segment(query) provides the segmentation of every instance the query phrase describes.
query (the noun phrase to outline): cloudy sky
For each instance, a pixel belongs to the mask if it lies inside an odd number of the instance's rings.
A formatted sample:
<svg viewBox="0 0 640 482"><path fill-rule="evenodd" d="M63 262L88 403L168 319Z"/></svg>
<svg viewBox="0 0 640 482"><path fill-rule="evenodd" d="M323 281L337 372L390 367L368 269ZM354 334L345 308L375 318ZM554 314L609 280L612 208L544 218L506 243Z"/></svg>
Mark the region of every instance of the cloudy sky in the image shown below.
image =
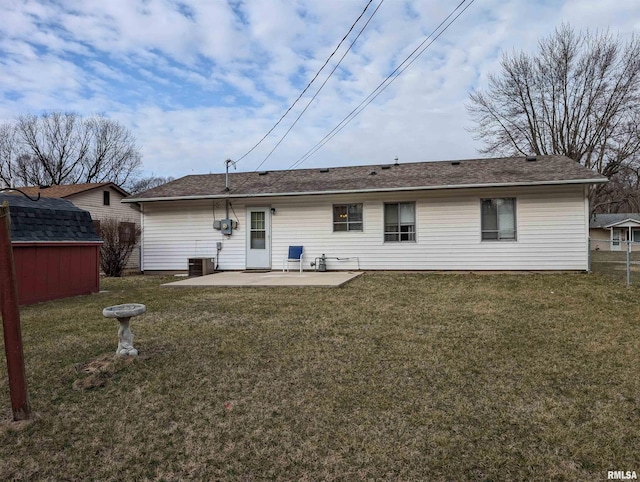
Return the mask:
<svg viewBox="0 0 640 482"><path fill-rule="evenodd" d="M237 160L267 133L318 71L367 4L366 0L121 0L0 0L0 124L22 114L51 110L74 111L84 115L100 112L124 124L134 133L142 150L145 174L179 177L191 173L223 172L225 158ZM534 51L539 37L548 35L564 21L576 28L607 29L625 38L640 29L640 1L629 0L468 0L469 7L411 66L366 109L300 167L386 163L398 156L401 162L476 157L479 144L468 131L472 125L465 108L470 90L484 87L488 73L497 72L501 52L516 49ZM422 43L457 5L459 1L427 0L385 0L357 41L294 128L268 159L268 155L330 73L381 0L373 0L360 22L305 95L265 141L237 164L240 171L260 169L286 169L296 163L379 85L415 48Z"/></svg>

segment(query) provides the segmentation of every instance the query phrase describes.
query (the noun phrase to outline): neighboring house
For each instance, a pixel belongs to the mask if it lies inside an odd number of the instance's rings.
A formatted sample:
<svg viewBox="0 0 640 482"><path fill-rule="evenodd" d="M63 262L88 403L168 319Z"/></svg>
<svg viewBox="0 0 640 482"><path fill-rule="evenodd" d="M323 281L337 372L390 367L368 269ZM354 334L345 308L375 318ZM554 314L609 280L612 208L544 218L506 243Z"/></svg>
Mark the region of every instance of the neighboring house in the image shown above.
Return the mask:
<svg viewBox="0 0 640 482"><path fill-rule="evenodd" d="M122 229L131 231L135 225L140 226L140 212L137 204L125 204L121 201L130 194L112 182L106 183L90 183L67 185L57 185L45 187L24 187L19 189L31 196L37 196L38 192L43 197L63 198L70 201L79 208L89 211L94 222L97 231L99 232L100 221L109 218L116 218L121 222ZM133 251L127 264L127 269L139 271L140 267L139 245Z"/></svg>
<svg viewBox="0 0 640 482"><path fill-rule="evenodd" d="M593 214L590 221L590 230L591 250L614 251L627 250L627 241L631 239L631 250L635 251L640 250L640 213L618 213L614 214Z"/></svg>
<svg viewBox="0 0 640 482"><path fill-rule="evenodd" d="M100 249L102 242L95 232L89 212L76 208L70 201L59 199L41 198L37 201L32 201L21 195L9 194L0 194L0 203L8 201L11 219L11 235L19 303L26 304L72 296L99 292Z"/></svg>
<svg viewBox="0 0 640 482"><path fill-rule="evenodd" d="M229 174L229 190L225 186L225 174L190 175L124 200L140 204L142 215L142 268L144 272L185 272L189 257L217 257L217 265L221 270L279 269L290 245L304 245L304 269L311 269L310 263L324 254L327 258L327 269L406 270L588 270L589 205L587 196L589 184L608 182L606 178L563 156L539 156L379 165Z"/></svg>

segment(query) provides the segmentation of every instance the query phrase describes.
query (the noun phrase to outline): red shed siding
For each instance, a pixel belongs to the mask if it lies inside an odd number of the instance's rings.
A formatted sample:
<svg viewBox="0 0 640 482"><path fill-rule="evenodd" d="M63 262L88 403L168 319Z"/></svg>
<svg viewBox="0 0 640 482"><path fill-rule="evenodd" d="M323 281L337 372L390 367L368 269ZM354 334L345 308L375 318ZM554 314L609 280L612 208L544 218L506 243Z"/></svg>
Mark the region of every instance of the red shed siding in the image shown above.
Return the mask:
<svg viewBox="0 0 640 482"><path fill-rule="evenodd" d="M13 243L13 252L17 283L19 304L28 304L72 296L94 293L99 291L99 267L100 243L47 242L33 243Z"/></svg>

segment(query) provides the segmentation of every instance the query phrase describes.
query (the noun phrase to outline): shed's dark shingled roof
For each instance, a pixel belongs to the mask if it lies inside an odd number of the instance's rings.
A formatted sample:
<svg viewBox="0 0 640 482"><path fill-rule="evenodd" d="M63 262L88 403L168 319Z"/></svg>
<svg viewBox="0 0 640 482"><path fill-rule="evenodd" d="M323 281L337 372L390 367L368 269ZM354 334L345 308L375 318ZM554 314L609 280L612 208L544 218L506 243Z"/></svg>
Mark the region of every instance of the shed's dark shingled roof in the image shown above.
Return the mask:
<svg viewBox="0 0 640 482"><path fill-rule="evenodd" d="M590 228L601 228L630 219L640 223L640 213L616 213L614 214L596 214L591 217L590 222Z"/></svg>
<svg viewBox="0 0 640 482"><path fill-rule="evenodd" d="M79 209L67 200L55 198L41 198L37 201L33 201L21 195L11 194L0 194L0 204L7 200L10 206L11 222L11 233L12 241L68 241L91 242L102 241L95 232L89 212Z"/></svg>
<svg viewBox="0 0 640 482"><path fill-rule="evenodd" d="M488 186L530 183L549 184L561 182L607 182L605 177L584 167L564 156L538 156L536 162L527 161L525 157L406 163L384 166L378 165L339 167L324 169L303 169L287 171L271 171L267 174L254 172L230 173L230 196L317 193L352 191L374 191L471 186ZM210 174L187 176L133 196L130 200L153 200L159 198L225 196L225 174Z"/></svg>

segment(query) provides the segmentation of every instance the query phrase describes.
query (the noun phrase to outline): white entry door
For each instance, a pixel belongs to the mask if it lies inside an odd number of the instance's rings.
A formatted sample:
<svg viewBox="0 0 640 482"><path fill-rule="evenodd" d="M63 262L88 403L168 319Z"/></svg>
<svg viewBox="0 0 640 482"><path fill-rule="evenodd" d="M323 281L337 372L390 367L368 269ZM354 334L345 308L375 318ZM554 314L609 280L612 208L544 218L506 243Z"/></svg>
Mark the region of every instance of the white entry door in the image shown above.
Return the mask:
<svg viewBox="0 0 640 482"><path fill-rule="evenodd" d="M270 209L271 208L256 207L249 207L247 210L247 222L246 269L271 269L271 263Z"/></svg>

